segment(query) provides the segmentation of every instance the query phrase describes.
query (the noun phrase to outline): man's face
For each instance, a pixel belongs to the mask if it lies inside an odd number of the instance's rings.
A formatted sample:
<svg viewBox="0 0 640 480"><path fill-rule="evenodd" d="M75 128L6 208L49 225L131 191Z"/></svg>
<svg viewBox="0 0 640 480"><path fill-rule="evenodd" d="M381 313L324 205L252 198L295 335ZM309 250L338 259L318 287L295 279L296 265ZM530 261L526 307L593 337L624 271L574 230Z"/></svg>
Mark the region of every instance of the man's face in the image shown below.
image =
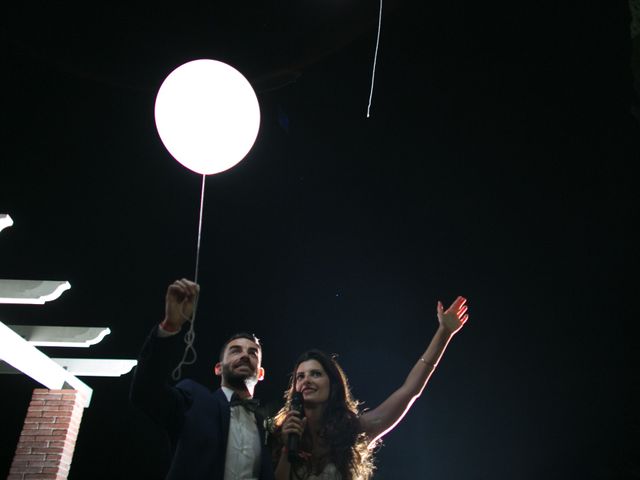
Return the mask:
<svg viewBox="0 0 640 480"><path fill-rule="evenodd" d="M244 338L239 338L231 341L225 349L223 356L222 361L217 364L215 370L217 375L222 375L222 384L232 387L241 388L245 386L253 385L264 378L264 371L261 367L261 351L259 346L251 340Z"/></svg>

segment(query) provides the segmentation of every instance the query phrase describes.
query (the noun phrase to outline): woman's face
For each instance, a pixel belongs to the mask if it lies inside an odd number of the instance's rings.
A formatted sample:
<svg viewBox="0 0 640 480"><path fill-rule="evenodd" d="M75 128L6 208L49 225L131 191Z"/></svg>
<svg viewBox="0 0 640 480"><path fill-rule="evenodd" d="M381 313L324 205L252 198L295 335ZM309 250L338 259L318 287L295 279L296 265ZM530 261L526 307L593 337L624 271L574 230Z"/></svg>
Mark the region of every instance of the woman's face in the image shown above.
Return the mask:
<svg viewBox="0 0 640 480"><path fill-rule="evenodd" d="M295 390L302 393L305 403L316 404L327 402L330 392L330 380L326 372L320 363L316 360L310 359L299 364L295 376Z"/></svg>

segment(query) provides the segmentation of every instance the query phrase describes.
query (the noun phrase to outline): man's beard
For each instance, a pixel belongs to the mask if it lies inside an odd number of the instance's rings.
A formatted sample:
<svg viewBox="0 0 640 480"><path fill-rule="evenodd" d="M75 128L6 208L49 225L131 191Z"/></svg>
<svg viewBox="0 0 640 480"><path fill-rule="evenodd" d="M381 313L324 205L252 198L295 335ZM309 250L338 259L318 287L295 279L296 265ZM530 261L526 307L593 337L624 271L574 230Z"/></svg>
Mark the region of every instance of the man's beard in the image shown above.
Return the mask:
<svg viewBox="0 0 640 480"><path fill-rule="evenodd" d="M247 374L239 374L234 372L229 364L222 364L222 375L225 381L230 387L235 388L242 389L250 386L254 386L257 382L257 374L255 371L251 373Z"/></svg>

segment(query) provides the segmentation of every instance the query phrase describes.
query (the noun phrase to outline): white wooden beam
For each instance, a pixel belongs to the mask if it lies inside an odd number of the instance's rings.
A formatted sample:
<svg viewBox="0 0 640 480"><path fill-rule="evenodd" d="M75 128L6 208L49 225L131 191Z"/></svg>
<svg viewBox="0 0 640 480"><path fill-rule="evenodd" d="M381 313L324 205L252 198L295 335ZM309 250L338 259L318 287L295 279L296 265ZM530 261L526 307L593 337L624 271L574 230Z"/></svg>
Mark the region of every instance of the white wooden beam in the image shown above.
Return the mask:
<svg viewBox="0 0 640 480"><path fill-rule="evenodd" d="M0 304L4 303L9 304L40 304L57 299L63 292L71 288L71 286L68 281L25 280L0 279Z"/></svg>
<svg viewBox="0 0 640 480"><path fill-rule="evenodd" d="M50 358L56 363L66 370L70 374L77 376L112 377L119 377L130 372L137 364L137 360L125 359L92 359L70 358ZM19 374L21 372L5 362L0 362L0 374Z"/></svg>
<svg viewBox="0 0 640 480"><path fill-rule="evenodd" d="M93 390L89 386L73 375L25 340L0 321L0 359L29 376L49 389L73 388L80 391L84 400L85 408L89 406Z"/></svg>
<svg viewBox="0 0 640 480"><path fill-rule="evenodd" d="M7 214L0 214L0 231L13 225L13 221L11 217Z"/></svg>
<svg viewBox="0 0 640 480"><path fill-rule="evenodd" d="M67 358L51 358L70 373L74 375L82 376L118 377L130 372L137 364L137 360L125 359L89 359Z"/></svg>
<svg viewBox="0 0 640 480"><path fill-rule="evenodd" d="M76 347L85 348L97 344L107 335L111 333L110 329L106 327L76 327L54 326L14 325L6 325L11 329L31 344L31 345L45 347Z"/></svg>

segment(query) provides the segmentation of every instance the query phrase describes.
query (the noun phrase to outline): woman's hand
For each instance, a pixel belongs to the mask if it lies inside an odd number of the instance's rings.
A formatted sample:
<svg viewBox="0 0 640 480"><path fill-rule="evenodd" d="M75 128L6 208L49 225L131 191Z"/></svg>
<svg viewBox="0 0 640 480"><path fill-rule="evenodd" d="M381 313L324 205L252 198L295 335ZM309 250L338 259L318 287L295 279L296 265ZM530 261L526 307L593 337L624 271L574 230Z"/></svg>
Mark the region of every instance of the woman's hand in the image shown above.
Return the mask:
<svg viewBox="0 0 640 480"><path fill-rule="evenodd" d="M281 428L281 433L283 444L280 454L280 459L278 460L274 474L276 480L285 480L293 478L292 475L292 465L289 460L289 453L288 448L290 435L297 435L301 437L305 429L306 423L306 418L300 418L301 413L295 410L291 410L286 415ZM299 456L303 453L303 452L298 451Z"/></svg>
<svg viewBox="0 0 640 480"><path fill-rule="evenodd" d="M467 313L468 307L466 304L466 300L463 296L458 296L448 309L444 310L442 302L438 301L437 306L437 316L441 326L450 334L452 335L459 331L469 318Z"/></svg>
<svg viewBox="0 0 640 480"><path fill-rule="evenodd" d="M290 434L296 434L301 438L306 425L306 418L300 418L300 413L294 410L287 412L282 427L282 434L284 445L287 446L288 444L288 439Z"/></svg>

